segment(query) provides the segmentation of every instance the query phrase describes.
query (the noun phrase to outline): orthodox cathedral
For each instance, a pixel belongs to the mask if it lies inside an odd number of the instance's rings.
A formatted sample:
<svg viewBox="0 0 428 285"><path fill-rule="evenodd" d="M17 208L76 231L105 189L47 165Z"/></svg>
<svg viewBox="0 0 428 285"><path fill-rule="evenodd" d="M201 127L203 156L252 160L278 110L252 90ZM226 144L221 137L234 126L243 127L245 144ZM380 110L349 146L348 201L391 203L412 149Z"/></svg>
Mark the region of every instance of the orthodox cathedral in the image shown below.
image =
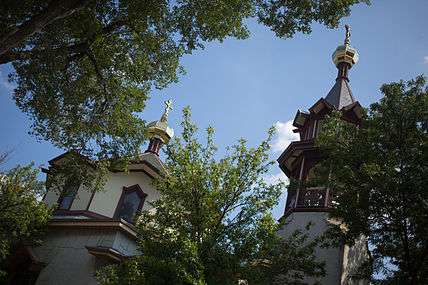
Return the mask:
<svg viewBox="0 0 428 285"><path fill-rule="evenodd" d="M140 254L136 242L137 236L133 223L133 216L140 210L151 210L150 202L158 199L159 193L151 183L154 178L164 175L165 169L159 155L160 148L170 140L174 132L168 125L168 115L172 104L167 101L165 111L160 120L149 123L150 144L138 160L132 162L127 173L120 170L109 172L103 191L91 192L83 186L67 183L62 192L57 189L49 189L43 201L50 206L56 205L57 209L49 224L47 236L42 246L24 249L16 254L15 266L13 278L18 283L25 279L27 284L48 285L63 284L97 284L94 274L97 269L107 264L119 263L125 259ZM313 174L312 168L322 159L313 141L322 130L323 118L334 110L340 111L343 115L343 119L358 125L362 115L362 108L352 94L349 84L349 71L358 60L357 50L351 47L349 26L347 28L346 37L343 45L338 46L333 54L333 61L338 70L336 81L327 95L319 100L305 112L298 110L293 123L296 133L300 134L300 140L292 142L283 152L277 160L281 170L289 177L303 182L310 180ZM331 221L328 214L331 208L331 193L328 188L315 187L307 188L302 187L288 191L283 218L286 222L279 234L286 237L296 229L303 228L310 222L314 225L310 230L310 235L317 236L325 231ZM318 259L326 262L326 276L318 280L306 279L309 284L317 281L321 284L368 284L367 280L358 275L358 267L369 258L366 239L362 237L352 247L345 244L335 248L319 248L316 253ZM70 151L48 161L50 166L45 171L49 180L50 169L64 162L69 155L76 155Z"/></svg>

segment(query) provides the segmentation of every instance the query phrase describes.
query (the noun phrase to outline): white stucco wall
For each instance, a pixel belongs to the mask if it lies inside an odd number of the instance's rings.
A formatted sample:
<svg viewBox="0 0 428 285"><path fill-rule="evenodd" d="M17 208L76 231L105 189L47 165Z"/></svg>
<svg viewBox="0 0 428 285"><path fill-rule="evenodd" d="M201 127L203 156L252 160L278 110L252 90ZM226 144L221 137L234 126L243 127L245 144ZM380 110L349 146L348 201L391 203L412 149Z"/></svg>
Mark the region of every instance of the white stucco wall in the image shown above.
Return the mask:
<svg viewBox="0 0 428 285"><path fill-rule="evenodd" d="M43 201L50 207L57 203L59 196L59 192L51 189L49 189L46 193L46 194Z"/></svg>
<svg viewBox="0 0 428 285"><path fill-rule="evenodd" d="M116 208L121 196L124 186L127 187L138 184L147 195L144 203L143 210L152 208L148 203L159 198L159 194L152 185L152 178L143 172L132 172L128 173L120 172L118 173L111 173L102 191L95 193L94 197L88 210L108 217L113 218Z"/></svg>
<svg viewBox="0 0 428 285"><path fill-rule="evenodd" d="M87 207L89 202L90 202L90 198L92 194L86 187L83 186L79 187L79 188L75 198L70 208L70 210L86 210Z"/></svg>
<svg viewBox="0 0 428 285"><path fill-rule="evenodd" d="M286 224L279 233L282 236L287 237L292 234L295 230L299 229L303 231L305 230L305 226L310 222L314 225L309 229L309 236L314 237L321 235L327 228L327 222L328 214L321 212L296 212L289 215L286 219ZM323 278L317 279L321 284L325 285L340 284L342 252L340 248L318 248L316 251L317 260L326 262L326 276ZM311 284L315 281L313 278L307 278L305 281Z"/></svg>
<svg viewBox="0 0 428 285"><path fill-rule="evenodd" d="M37 258L47 265L42 269L35 285L55 285L59 284L63 285L82 284L88 285L97 284L94 275L99 266L105 264L103 260L98 259L89 253L85 246L98 247L96 246L113 248L125 255L134 255L139 254L136 247L136 243L121 232L110 230L84 229L51 229L47 235L46 240L41 247L32 248Z"/></svg>
<svg viewBox="0 0 428 285"><path fill-rule="evenodd" d="M358 278L360 265L369 258L367 249L366 238L362 236L361 238L357 240L354 246L343 245L343 248L318 248L316 251L316 256L318 260L322 260L326 262L326 276L317 280L324 285L336 284L347 285L369 285L369 280ZM286 224L278 234L286 237L297 229L304 230L305 226L310 222L314 225L309 229L309 235L314 238L323 234L329 225L328 219L329 217L328 213L322 212L294 212L286 218ZM304 281L311 284L316 280L309 278Z"/></svg>

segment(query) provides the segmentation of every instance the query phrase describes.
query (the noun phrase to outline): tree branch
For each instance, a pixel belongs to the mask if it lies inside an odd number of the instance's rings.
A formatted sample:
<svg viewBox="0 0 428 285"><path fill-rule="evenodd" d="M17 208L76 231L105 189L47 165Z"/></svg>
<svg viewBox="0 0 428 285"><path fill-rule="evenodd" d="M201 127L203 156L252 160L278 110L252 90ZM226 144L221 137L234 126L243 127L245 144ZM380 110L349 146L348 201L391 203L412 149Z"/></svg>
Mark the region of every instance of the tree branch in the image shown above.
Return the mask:
<svg viewBox="0 0 428 285"><path fill-rule="evenodd" d="M46 8L39 14L34 16L17 27L0 39L0 56L7 53L24 42L27 38L36 33L40 32L48 25L59 19L64 18L83 8L90 0L52 0Z"/></svg>
<svg viewBox="0 0 428 285"><path fill-rule="evenodd" d="M22 51L16 52L10 51L6 53L0 55L0 64L4 64L17 60L24 60L30 58L30 57L32 54L32 52L30 51Z"/></svg>
<svg viewBox="0 0 428 285"><path fill-rule="evenodd" d="M0 55L0 65L3 64L9 63L13 61L30 59L33 56L38 53L49 51L56 52L62 50L66 50L69 54L67 60L67 65L74 60L79 59L86 55L86 52L91 43L96 39L93 36L92 38L82 42L68 46L61 47L49 49L37 49L17 51L12 51L10 50ZM100 34L104 35L109 34L113 32L117 29L126 25L127 25L127 21L122 19L111 22L109 25L107 25L101 29ZM2 46L0 44L0 49Z"/></svg>
<svg viewBox="0 0 428 285"><path fill-rule="evenodd" d="M5 64L13 61L20 60L24 60L29 59L39 53L42 53L48 51L48 49L34 49L32 50L10 51L0 56L0 64ZM88 42L83 42L75 44L69 46L65 46L51 49L49 50L53 52L58 52L64 49L68 53L69 61L75 60L77 58L81 58L77 56L85 53L89 46Z"/></svg>
<svg viewBox="0 0 428 285"><path fill-rule="evenodd" d="M96 74L99 81L102 86L104 93L104 101L100 107L100 113L103 113L106 109L110 101L109 98L110 93L108 89L107 83L99 67L95 57L91 49L90 50L89 46L85 53L88 57L94 68Z"/></svg>

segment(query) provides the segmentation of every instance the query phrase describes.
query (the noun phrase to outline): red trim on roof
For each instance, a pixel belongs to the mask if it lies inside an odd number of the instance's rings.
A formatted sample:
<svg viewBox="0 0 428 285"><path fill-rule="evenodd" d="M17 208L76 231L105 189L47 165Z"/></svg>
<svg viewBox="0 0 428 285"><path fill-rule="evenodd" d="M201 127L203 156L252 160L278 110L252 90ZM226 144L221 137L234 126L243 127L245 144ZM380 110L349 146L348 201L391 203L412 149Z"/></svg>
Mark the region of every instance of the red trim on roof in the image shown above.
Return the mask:
<svg viewBox="0 0 428 285"><path fill-rule="evenodd" d="M59 209L53 212L53 214L56 216L84 216L89 218L98 219L112 219L112 218L87 210L63 210Z"/></svg>

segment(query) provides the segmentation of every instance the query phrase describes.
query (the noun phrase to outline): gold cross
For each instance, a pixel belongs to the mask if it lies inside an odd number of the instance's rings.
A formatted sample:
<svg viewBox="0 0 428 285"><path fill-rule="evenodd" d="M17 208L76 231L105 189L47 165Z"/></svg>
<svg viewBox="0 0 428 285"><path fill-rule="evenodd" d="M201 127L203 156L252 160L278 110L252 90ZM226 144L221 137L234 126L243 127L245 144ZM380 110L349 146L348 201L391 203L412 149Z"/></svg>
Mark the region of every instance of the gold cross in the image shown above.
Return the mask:
<svg viewBox="0 0 428 285"><path fill-rule="evenodd" d="M172 107L172 100L168 99L170 100L168 100L164 102L165 106L165 110L163 116L162 114L161 120L162 122L166 122L167 121L170 110L174 109Z"/></svg>
<svg viewBox="0 0 428 285"><path fill-rule="evenodd" d="M344 44L346 45L350 45L350 36L351 38L350 26L346 24L345 27L346 31Z"/></svg>
<svg viewBox="0 0 428 285"><path fill-rule="evenodd" d="M169 113L170 110L172 110L172 100L170 99L164 102L165 104L165 113Z"/></svg>

